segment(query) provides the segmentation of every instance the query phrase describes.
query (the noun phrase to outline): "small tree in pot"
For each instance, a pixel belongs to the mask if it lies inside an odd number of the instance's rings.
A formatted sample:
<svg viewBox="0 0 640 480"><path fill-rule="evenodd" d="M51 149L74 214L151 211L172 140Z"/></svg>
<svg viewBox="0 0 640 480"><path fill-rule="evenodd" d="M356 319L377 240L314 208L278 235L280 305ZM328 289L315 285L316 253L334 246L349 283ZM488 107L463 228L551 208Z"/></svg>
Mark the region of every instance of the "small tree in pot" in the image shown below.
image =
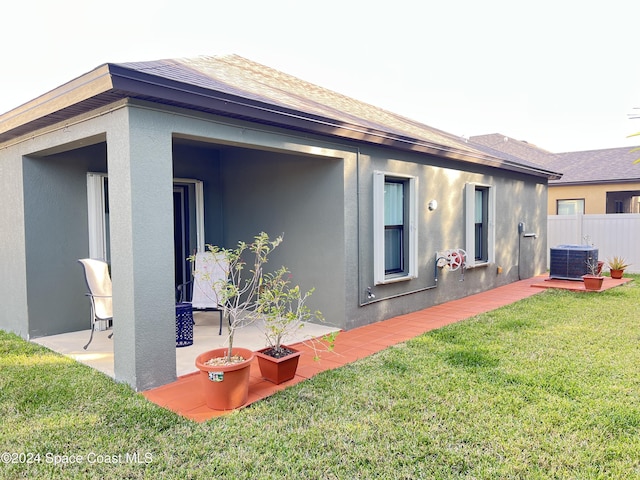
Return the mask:
<svg viewBox="0 0 640 480"><path fill-rule="evenodd" d="M591 257L589 257L586 261L587 268L589 273L582 276L583 281L586 290L601 290L603 282L604 279L601 272L603 262L599 262Z"/></svg>
<svg viewBox="0 0 640 480"><path fill-rule="evenodd" d="M315 289L303 293L299 285L291 286L291 273L286 267L282 267L278 270L264 276L264 281L258 298L257 312L263 316L264 322L264 332L267 342L267 347L256 352L263 376L275 383L280 383L292 379L295 373L300 352L283 344L284 340L303 328L308 321L324 321L321 311L313 311L305 304ZM317 357L317 346L320 342L328 350L332 350L336 332L317 339L311 339ZM285 368L284 372L276 371Z"/></svg>
<svg viewBox="0 0 640 480"><path fill-rule="evenodd" d="M240 241L236 248L228 249L207 244L207 255L227 273L226 278L211 280L210 286L217 294L224 318L228 319L228 332L227 363L232 363L232 350L234 346L234 337L236 330L250 324L255 320L259 302L259 294L263 284L263 267L267 263L269 255L282 241L282 235L271 241L267 233L262 232L254 237L254 241L250 244ZM248 270L246 257L252 257L252 265Z"/></svg>
<svg viewBox="0 0 640 480"><path fill-rule="evenodd" d="M262 231L250 245L241 241L235 249L228 249L207 245L210 261L216 264L224 273L223 277L216 279L209 277L209 286L217 295L219 305L222 310L224 318L228 319L227 347L206 351L196 358L196 366L200 370L206 403L211 408L222 410L234 409L246 403L248 396L250 365L255 353L248 349L234 347L234 338L236 330L253 322L256 318L259 295L263 280L263 266L267 263L269 255L282 241L282 236L272 240ZM247 268L248 256L253 263ZM206 273L200 277L207 282Z"/></svg>
<svg viewBox="0 0 640 480"><path fill-rule="evenodd" d="M312 312L306 304L307 299L312 295L314 288L303 294L299 286L291 286L291 273L286 267L282 267L274 273L265 275L263 284L258 300L258 312L264 315L265 335L270 350L268 353L272 356L278 358L286 355L287 351L281 342L286 338L304 327L304 323L316 319L320 321L324 320L320 311Z"/></svg>

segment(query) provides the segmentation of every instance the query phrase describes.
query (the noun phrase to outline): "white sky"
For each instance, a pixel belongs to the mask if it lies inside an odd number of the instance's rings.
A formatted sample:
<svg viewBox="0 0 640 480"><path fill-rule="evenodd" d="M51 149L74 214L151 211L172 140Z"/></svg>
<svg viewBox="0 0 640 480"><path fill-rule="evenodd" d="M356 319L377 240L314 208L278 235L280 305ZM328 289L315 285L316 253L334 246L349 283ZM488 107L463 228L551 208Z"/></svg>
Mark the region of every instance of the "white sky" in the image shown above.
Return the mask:
<svg viewBox="0 0 640 480"><path fill-rule="evenodd" d="M509 0L459 0L454 2L429 0L329 0L315 1L273 0L196 0L166 1L25 0L11 3L12 11L0 17L0 112L6 112L104 63L235 53L322 86L384 108L462 137L498 132L558 152L640 145L640 137L628 140L627 136L640 130L640 119L630 119L631 114L640 114L640 49L638 45L640 2L633 0L541 0L526 3Z"/></svg>

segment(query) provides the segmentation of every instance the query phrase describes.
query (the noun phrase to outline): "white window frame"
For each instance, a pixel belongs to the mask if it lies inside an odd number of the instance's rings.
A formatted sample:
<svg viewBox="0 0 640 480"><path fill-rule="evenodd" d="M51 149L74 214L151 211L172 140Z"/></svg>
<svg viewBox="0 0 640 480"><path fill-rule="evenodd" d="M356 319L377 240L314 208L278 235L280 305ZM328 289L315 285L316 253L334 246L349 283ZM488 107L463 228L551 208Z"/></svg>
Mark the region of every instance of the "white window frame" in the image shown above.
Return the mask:
<svg viewBox="0 0 640 480"><path fill-rule="evenodd" d="M107 254L107 231L104 200L105 188L104 190L105 180L109 176L105 173L87 172L87 190L89 249L89 257L108 261ZM203 183L201 180L181 178L174 178L174 183L193 184L195 193L196 237L197 248L199 252L205 252L205 238L204 233L205 229L204 216L204 194Z"/></svg>
<svg viewBox="0 0 640 480"><path fill-rule="evenodd" d="M88 216L89 252L89 258L108 261L106 248L107 248L105 211L104 197L105 191L104 185L107 175L103 173L87 172L87 194Z"/></svg>
<svg viewBox="0 0 640 480"><path fill-rule="evenodd" d="M418 177L382 171L374 171L373 184L373 230L374 284L378 285L414 279L418 276L417 246L418 240L418 211L417 207L418 191ZM405 259L405 269L403 273L385 274L385 231L384 208L384 188L386 179L393 179L406 181L408 188L408 198L407 202L408 210L406 214L408 243Z"/></svg>
<svg viewBox="0 0 640 480"><path fill-rule="evenodd" d="M204 206L204 192L203 181L189 178L174 178L173 183L194 184L195 200L196 230L196 236L197 252L205 252L205 233Z"/></svg>
<svg viewBox="0 0 640 480"><path fill-rule="evenodd" d="M574 198L570 199L556 199L556 215L573 215L584 214L585 204L585 198ZM560 213L563 209L562 206L572 206L575 211L572 213Z"/></svg>
<svg viewBox="0 0 640 480"><path fill-rule="evenodd" d="M465 210L465 239L466 263L466 268L471 268L490 264L495 262L495 187L491 185L476 183L466 183L464 192ZM479 261L475 260L475 193L477 188L486 189L488 194L487 209L487 226L488 230L487 235L487 259Z"/></svg>

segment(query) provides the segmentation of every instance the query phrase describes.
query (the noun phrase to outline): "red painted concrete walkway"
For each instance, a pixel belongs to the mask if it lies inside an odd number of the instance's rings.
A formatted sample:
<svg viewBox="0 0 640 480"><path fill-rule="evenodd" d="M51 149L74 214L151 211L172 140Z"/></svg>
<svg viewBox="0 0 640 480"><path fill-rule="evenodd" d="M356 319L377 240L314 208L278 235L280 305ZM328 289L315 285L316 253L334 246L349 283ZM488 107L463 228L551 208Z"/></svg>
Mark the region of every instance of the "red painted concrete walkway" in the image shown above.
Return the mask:
<svg viewBox="0 0 640 480"><path fill-rule="evenodd" d="M294 347L303 351L295 378L278 386L262 379L256 359L252 364L248 405L269 396L278 391L310 378L323 371L339 367L420 335L426 332L515 302L541 292L545 288L563 288L571 290L584 290L583 282L550 280L545 276L523 280L457 300L340 333L335 341L335 353L325 353L319 361L313 360L314 352L308 347L299 343ZM181 377L174 383L143 392L147 399L192 420L200 422L231 412L211 410L207 407L201 392L199 372ZM630 281L630 279L614 280L606 276L602 291Z"/></svg>

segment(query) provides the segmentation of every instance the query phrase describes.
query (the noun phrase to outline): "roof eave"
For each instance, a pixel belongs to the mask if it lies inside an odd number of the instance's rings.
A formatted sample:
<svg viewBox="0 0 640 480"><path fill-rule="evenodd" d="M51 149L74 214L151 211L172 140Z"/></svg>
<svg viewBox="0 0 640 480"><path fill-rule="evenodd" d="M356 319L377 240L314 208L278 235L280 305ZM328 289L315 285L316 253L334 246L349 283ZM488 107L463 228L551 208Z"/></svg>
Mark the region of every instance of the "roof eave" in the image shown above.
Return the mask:
<svg viewBox="0 0 640 480"><path fill-rule="evenodd" d="M631 179L617 179L599 180L577 181L562 181L560 182L556 181L550 184L550 186L585 186L592 185L615 184L625 184L640 183L640 178L633 178Z"/></svg>
<svg viewBox="0 0 640 480"><path fill-rule="evenodd" d="M18 127L23 126L71 106L82 102L108 91L112 88L111 77L108 64L104 64L91 71L44 94L20 106L0 115L0 136Z"/></svg>
<svg viewBox="0 0 640 480"><path fill-rule="evenodd" d="M76 106L110 92L122 98L132 97L244 119L281 127L384 146L419 153L424 153L455 160L499 168L551 179L561 178L556 173L511 162L479 152L459 149L344 122L254 100L183 83L114 64L105 64L1 116L0 121L2 128L0 138L11 131L32 123L41 128L41 118L51 116L51 124L60 120L54 113Z"/></svg>
<svg viewBox="0 0 640 480"><path fill-rule="evenodd" d="M513 163L491 156L431 143L410 137L398 135L303 112L191 85L185 88L185 84L117 65L110 65L114 88L121 91L134 92L166 101L171 104L194 107L221 115L252 120L262 123L321 135L325 135L421 153L425 153L445 158L495 167L546 178L561 178L560 174Z"/></svg>

